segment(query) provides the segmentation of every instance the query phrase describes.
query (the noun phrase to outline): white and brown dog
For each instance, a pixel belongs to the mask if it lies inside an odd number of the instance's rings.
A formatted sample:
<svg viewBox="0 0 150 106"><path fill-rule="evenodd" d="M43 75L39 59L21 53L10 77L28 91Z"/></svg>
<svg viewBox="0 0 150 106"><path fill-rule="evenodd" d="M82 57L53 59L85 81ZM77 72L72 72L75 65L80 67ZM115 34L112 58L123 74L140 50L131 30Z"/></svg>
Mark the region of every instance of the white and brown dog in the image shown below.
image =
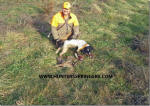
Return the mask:
<svg viewBox="0 0 150 106"><path fill-rule="evenodd" d="M59 46L59 47L56 52L57 55L62 48L62 52L58 55L61 57L63 57L61 56L67 52L69 48L73 48L77 47L77 51L76 52L78 53L75 53L75 56L78 57L78 54L81 50L82 53L86 54L91 57L91 52L93 49L93 47L88 44L86 44L88 43L83 40L76 39L73 39L69 40L65 40L63 44L63 46Z"/></svg>

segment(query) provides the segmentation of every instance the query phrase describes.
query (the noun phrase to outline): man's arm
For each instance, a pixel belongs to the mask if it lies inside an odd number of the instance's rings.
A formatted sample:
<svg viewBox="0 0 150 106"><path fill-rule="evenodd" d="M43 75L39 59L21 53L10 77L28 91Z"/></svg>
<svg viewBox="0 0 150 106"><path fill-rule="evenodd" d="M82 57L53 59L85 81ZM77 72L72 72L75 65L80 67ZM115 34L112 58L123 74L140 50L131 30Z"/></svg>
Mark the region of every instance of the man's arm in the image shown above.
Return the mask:
<svg viewBox="0 0 150 106"><path fill-rule="evenodd" d="M79 36L79 26L74 26L73 28L74 34L73 32L72 38L75 39Z"/></svg>
<svg viewBox="0 0 150 106"><path fill-rule="evenodd" d="M59 39L58 32L57 31L57 27L55 27L51 25L51 29L54 40Z"/></svg>
<svg viewBox="0 0 150 106"><path fill-rule="evenodd" d="M56 17L54 15L51 21L51 31L55 41L57 39L59 38L57 30L58 22Z"/></svg>

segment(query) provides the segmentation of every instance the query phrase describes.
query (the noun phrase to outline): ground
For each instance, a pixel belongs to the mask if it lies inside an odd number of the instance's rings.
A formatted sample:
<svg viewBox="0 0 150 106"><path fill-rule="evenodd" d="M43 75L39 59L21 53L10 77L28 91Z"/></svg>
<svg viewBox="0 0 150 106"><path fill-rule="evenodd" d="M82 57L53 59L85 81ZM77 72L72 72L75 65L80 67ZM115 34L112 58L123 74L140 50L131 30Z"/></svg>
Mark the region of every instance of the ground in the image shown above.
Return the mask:
<svg viewBox="0 0 150 106"><path fill-rule="evenodd" d="M94 47L94 58L92 59L85 57L83 61L79 61L75 66L57 67L56 62L57 55L55 54L56 48L47 37L47 36L50 31L50 27L49 22L52 16L57 12L61 10L61 6L64 1L50 0L0 0L0 61L0 104L6 105L19 104L33 105L36 104L86 104L138 104L148 104L149 89L148 64L149 60L148 32L149 24L148 20L149 16L148 5L148 0L74 0L68 0L73 4L72 12L77 15L80 25L80 35L79 39L83 39L89 43ZM38 76L42 74L73 74L94 75L98 74L102 75L113 75L113 78L89 78L91 79L77 78L68 79L62 78L52 78L54 79L46 78L40 79ZM71 57L74 51L70 50L64 57Z"/></svg>

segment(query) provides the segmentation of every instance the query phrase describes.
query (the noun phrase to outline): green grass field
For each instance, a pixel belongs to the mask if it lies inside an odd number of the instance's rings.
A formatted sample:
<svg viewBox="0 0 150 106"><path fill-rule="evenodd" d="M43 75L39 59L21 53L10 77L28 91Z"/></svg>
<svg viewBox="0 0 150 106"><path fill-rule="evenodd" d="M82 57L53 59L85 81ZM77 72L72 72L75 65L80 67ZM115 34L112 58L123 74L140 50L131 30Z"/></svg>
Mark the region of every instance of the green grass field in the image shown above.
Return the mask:
<svg viewBox="0 0 150 106"><path fill-rule="evenodd" d="M92 59L85 57L83 61L78 63L73 67L56 67L56 57L58 57L55 53L56 49L52 42L46 37L50 30L50 25L48 24L52 16L57 12L61 10L61 6L64 0L12 0L0 0L0 74L0 104L7 105L25 105L68 104L101 104L105 105L114 104L148 104L149 88L148 64L149 60L148 32L149 24L148 20L149 16L148 0L69 0L73 5L72 12L77 15L80 25L80 35L79 39L83 39L89 43L94 47L94 58ZM74 78L67 79L63 78L45 79L40 79L39 74L85 74L89 75L104 74L104 75L109 74L114 76L111 78L96 78L92 79ZM72 56L73 52L70 50L65 56Z"/></svg>

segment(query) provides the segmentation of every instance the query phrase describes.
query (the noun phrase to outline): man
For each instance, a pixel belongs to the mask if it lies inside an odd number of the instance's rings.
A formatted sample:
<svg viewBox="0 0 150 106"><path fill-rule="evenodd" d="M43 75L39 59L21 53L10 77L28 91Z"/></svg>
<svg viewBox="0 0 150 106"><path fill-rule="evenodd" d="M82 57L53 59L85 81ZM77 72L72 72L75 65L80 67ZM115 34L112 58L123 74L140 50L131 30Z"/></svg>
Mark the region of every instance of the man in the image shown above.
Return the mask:
<svg viewBox="0 0 150 106"><path fill-rule="evenodd" d="M71 7L71 4L68 2L64 2L62 7L62 11L59 12L54 15L50 23L51 23L51 29L53 37L54 41L55 39L56 45L57 47L57 42L62 41L62 42L68 39L76 39L79 35L79 23L77 18L74 14L70 12L71 10L70 11Z"/></svg>

